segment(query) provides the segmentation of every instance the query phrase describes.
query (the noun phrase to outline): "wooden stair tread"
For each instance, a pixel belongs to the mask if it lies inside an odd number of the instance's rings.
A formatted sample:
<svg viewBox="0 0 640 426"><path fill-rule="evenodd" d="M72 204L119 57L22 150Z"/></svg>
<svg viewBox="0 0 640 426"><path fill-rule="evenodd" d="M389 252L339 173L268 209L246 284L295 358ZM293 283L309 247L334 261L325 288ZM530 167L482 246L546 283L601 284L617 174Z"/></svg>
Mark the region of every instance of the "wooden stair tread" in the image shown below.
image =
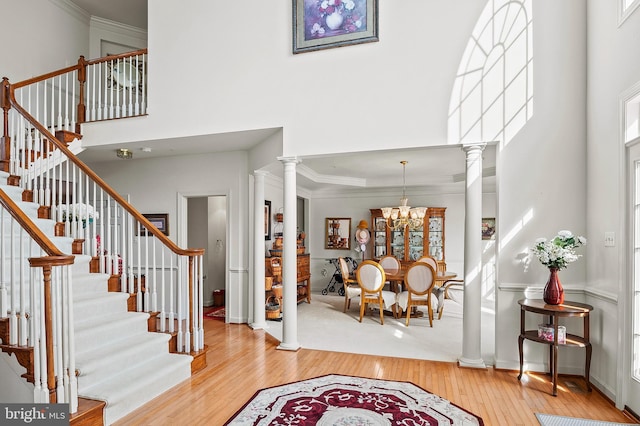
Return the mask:
<svg viewBox="0 0 640 426"><path fill-rule="evenodd" d="M106 403L102 401L79 397L78 400L78 411L70 416L70 425L77 426L103 426L103 418L104 408Z"/></svg>

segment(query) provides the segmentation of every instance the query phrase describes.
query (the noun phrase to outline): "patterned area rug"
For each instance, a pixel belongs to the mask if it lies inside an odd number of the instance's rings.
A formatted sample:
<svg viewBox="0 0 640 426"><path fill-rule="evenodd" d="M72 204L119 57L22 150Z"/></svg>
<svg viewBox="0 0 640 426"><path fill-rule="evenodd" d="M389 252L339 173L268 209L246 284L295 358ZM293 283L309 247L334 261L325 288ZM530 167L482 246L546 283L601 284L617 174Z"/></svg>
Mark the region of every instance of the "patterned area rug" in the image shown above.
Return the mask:
<svg viewBox="0 0 640 426"><path fill-rule="evenodd" d="M541 426L614 426L625 425L628 423L618 423L601 421L584 419L561 416L550 415L546 414L536 413L536 416Z"/></svg>
<svg viewBox="0 0 640 426"><path fill-rule="evenodd" d="M225 312L225 307L219 307L217 308L212 308L214 309L204 313L204 317L207 318L212 319L225 320L226 310Z"/></svg>
<svg viewBox="0 0 640 426"><path fill-rule="evenodd" d="M328 375L265 389L259 391L224 425L338 425L342 426L413 425L484 425L482 419L450 402L411 383L338 375Z"/></svg>

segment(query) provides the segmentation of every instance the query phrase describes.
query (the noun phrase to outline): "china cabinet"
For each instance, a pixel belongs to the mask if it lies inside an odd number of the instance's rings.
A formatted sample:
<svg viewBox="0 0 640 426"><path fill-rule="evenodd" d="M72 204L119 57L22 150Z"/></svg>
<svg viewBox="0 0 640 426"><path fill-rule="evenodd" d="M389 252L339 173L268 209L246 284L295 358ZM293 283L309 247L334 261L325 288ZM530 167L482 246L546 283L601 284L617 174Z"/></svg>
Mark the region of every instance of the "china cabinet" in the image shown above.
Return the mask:
<svg viewBox="0 0 640 426"><path fill-rule="evenodd" d="M373 249L372 258L376 260L386 255L393 255L405 264L414 262L424 255L429 255L436 260L441 271L446 270L445 255L445 207L428 207L425 216L423 226L412 230L407 227L396 230L389 228L390 222L382 217L382 209L370 209L371 214L372 232L374 244L372 245Z"/></svg>

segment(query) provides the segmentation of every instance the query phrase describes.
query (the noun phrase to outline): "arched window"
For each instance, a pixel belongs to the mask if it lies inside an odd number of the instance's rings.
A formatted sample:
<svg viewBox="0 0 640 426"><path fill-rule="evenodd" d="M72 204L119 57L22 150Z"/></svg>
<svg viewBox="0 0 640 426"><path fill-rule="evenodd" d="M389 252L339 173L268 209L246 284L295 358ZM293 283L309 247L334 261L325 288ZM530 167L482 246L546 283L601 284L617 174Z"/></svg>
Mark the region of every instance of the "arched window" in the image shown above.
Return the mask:
<svg viewBox="0 0 640 426"><path fill-rule="evenodd" d="M533 113L532 0L489 0L479 19L469 40L461 61L452 92L449 111L448 130L449 143L454 144L465 142L492 141L500 140L505 146L524 125Z"/></svg>
<svg viewBox="0 0 640 426"><path fill-rule="evenodd" d="M619 25L621 25L637 8L640 4L640 0L618 0L619 18Z"/></svg>

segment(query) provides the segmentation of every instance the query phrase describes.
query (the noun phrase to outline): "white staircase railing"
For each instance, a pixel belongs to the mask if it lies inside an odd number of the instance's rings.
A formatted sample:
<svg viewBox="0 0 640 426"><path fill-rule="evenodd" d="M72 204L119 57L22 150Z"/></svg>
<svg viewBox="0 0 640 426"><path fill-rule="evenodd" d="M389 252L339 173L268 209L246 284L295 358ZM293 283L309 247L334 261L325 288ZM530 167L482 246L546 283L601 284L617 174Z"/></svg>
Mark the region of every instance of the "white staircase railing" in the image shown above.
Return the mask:
<svg viewBox="0 0 640 426"><path fill-rule="evenodd" d="M81 58L78 65L15 84L3 79L0 101L4 114L4 147L0 163L14 175L18 184L42 207L45 214L65 226L59 233L76 238L74 253L91 255L101 271L112 274L119 283L117 290L136 295L135 310L157 313L159 331L176 333L177 351L186 353L197 352L204 349L202 270L203 249L181 249L74 155L63 142L64 134L54 135L54 130L78 129L78 124L86 121L85 99L90 99L89 116L98 119L111 118L111 109L116 116L146 112L144 72L136 74L135 70L145 70L145 50L88 62ZM97 86L103 74L101 62L111 66L110 79L125 87L125 96L104 98L92 93L107 93ZM77 97L78 114L74 116L71 106ZM54 86L57 95L44 94ZM75 80L80 82L77 87L65 82ZM86 91L84 82L92 82Z"/></svg>
<svg viewBox="0 0 640 426"><path fill-rule="evenodd" d="M5 79L3 83L3 108L5 112L5 144L12 154L9 163L10 174L19 176L19 185L33 195L33 200L45 208L51 218L64 224L63 234L77 239L77 253L92 255L98 263L100 271L120 276L119 291L137 295L136 310L143 312L158 312L159 331L177 333L177 347L179 352L196 352L204 348L204 330L202 322L202 261L203 249L181 249L81 161L57 138L15 99L16 89L29 92L29 88L22 83L12 85ZM64 69L72 74L76 70ZM42 112L46 117L52 114ZM35 84L36 78L29 80Z"/></svg>
<svg viewBox="0 0 640 426"><path fill-rule="evenodd" d="M81 56L77 64L49 74L23 81L13 85L15 97L20 105L50 132L55 135L57 131L66 131L80 133L80 125L85 122L97 121L146 115L147 109L147 49L117 55L113 55L88 61ZM21 138L29 139L30 128L25 128Z"/></svg>
<svg viewBox="0 0 640 426"><path fill-rule="evenodd" d="M8 319L8 341L2 341L2 350L8 352L33 351L32 362L22 366L27 367L26 378L34 383L34 403L68 403L72 414L78 407L73 318L73 307L70 302L73 292L70 268L74 261L73 256L63 255L18 207L4 191L0 190L0 318Z"/></svg>

